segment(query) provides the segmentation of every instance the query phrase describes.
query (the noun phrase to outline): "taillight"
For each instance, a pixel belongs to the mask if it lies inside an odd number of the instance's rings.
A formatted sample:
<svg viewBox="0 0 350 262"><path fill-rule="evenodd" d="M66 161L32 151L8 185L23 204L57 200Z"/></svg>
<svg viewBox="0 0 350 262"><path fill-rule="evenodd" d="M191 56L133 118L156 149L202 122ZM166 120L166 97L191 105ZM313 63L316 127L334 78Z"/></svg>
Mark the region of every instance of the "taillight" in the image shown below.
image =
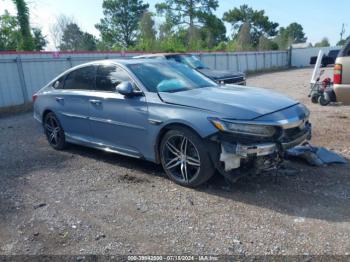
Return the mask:
<svg viewBox="0 0 350 262"><path fill-rule="evenodd" d="M34 103L38 96L37 94L33 94L32 97L32 102Z"/></svg>
<svg viewBox="0 0 350 262"><path fill-rule="evenodd" d="M334 69L334 78L333 80L334 84L341 84L342 82L342 65L340 64L335 64Z"/></svg>

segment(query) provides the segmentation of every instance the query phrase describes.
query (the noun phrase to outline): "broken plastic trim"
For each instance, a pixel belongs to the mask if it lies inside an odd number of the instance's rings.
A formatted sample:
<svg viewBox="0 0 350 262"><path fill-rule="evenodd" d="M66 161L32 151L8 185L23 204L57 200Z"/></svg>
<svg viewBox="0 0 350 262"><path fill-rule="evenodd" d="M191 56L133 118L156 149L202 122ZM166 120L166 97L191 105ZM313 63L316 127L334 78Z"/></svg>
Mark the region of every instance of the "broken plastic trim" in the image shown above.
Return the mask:
<svg viewBox="0 0 350 262"><path fill-rule="evenodd" d="M225 166L225 171L229 171L240 167L240 162L241 158L245 158L251 155L256 156L265 156L270 155L278 151L277 145L274 143L264 143L260 144L244 145L237 143L238 144L233 144L226 142L222 142L221 147L222 151L220 155L220 161L224 162Z"/></svg>

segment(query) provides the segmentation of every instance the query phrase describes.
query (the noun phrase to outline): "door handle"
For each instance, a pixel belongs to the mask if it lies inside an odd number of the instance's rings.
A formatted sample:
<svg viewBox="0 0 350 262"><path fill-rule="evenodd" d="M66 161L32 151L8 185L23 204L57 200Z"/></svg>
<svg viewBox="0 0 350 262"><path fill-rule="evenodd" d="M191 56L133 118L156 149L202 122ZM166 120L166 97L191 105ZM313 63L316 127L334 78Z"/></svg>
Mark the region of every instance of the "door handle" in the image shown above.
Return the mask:
<svg viewBox="0 0 350 262"><path fill-rule="evenodd" d="M101 105L101 100L98 100L92 99L90 100L89 100L91 104L97 105Z"/></svg>
<svg viewBox="0 0 350 262"><path fill-rule="evenodd" d="M64 100L64 98L60 97L55 97L55 100L58 102L63 102Z"/></svg>

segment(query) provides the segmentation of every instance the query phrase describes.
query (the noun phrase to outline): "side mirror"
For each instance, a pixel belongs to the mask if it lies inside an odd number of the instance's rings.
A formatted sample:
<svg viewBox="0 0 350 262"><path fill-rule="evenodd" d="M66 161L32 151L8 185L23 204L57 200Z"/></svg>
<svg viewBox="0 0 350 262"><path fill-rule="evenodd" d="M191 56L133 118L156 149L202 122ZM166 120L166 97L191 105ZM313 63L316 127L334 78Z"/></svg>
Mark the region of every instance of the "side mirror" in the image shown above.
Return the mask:
<svg viewBox="0 0 350 262"><path fill-rule="evenodd" d="M134 92L133 86L131 82L125 81L126 82L121 82L118 86L117 84L116 91L125 96L131 96L135 93Z"/></svg>

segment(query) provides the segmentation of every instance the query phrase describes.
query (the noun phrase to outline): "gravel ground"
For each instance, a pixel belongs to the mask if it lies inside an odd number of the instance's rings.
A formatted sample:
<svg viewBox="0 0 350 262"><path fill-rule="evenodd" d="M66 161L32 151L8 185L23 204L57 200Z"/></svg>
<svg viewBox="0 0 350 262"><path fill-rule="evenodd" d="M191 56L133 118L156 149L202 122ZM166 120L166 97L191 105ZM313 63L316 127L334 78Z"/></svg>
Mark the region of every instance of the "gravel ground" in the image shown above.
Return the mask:
<svg viewBox="0 0 350 262"><path fill-rule="evenodd" d="M264 176L240 180L232 187L228 187L220 176L214 177L210 182L195 190L181 187L166 179L161 168L154 164L143 161L76 146L60 152L49 147L41 130L29 113L0 118L0 254L155 254L252 254L256 255L273 254L350 254L350 179L349 164L325 167L310 167L301 162L286 162L287 166L296 170L297 174L275 178ZM350 158L349 130L350 126L350 107L335 105L324 107L312 105L307 97L310 68L251 76L247 84L276 90L302 101L309 107L314 130L313 144L333 149Z"/></svg>

